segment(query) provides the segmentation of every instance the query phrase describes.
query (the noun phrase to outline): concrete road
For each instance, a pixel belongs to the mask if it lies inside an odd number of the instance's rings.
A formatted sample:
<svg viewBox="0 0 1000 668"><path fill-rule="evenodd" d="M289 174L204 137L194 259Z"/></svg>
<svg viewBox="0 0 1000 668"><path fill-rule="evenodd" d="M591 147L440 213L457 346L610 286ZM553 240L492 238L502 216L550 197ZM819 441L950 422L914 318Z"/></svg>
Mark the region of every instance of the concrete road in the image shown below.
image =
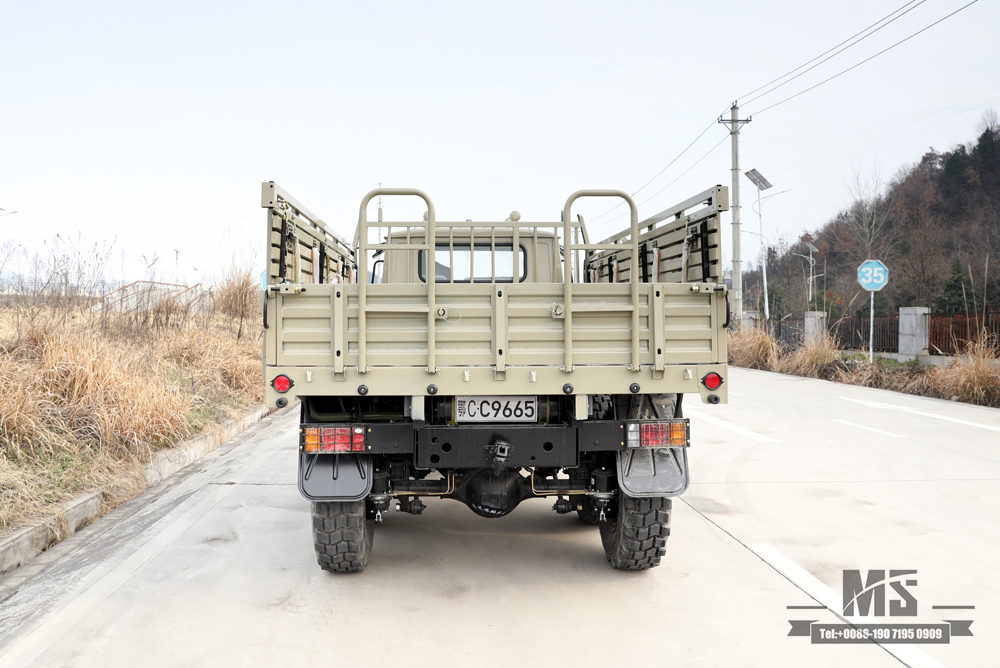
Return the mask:
<svg viewBox="0 0 1000 668"><path fill-rule="evenodd" d="M616 572L606 565L597 530L550 511L551 502L529 501L505 519L482 519L457 502L431 501L421 517L390 513L376 532L374 556L363 575L333 575L318 570L311 548L309 509L294 485L296 412L270 417L228 445L0 581L0 667L353 666L529 665L864 666L994 666L1000 653L1000 600L997 572L1000 550L1000 411L953 403L733 368L729 406L691 405L693 486L675 506L673 531L662 567L642 573ZM973 619L972 636L937 645L811 644L809 637L789 637L789 620L841 621L829 608L839 608L843 569L915 569L918 585L907 587L918 603L917 623ZM957 604L975 609L933 609Z"/></svg>

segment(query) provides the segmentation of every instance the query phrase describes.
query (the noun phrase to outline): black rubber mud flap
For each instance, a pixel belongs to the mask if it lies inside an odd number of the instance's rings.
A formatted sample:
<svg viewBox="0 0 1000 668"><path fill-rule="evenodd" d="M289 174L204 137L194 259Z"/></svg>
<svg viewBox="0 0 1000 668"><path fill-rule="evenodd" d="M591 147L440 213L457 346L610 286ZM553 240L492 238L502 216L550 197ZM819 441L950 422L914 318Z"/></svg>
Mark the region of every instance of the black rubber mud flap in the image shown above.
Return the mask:
<svg viewBox="0 0 1000 668"><path fill-rule="evenodd" d="M299 459L298 485L301 494L306 498L313 501L357 501L363 499L370 493L372 486L373 458L369 455L343 454L309 454L300 452Z"/></svg>
<svg viewBox="0 0 1000 668"><path fill-rule="evenodd" d="M638 448L618 452L617 464L619 485L624 493L631 497L668 497L682 494L689 486L689 472L686 448L658 448L654 449Z"/></svg>

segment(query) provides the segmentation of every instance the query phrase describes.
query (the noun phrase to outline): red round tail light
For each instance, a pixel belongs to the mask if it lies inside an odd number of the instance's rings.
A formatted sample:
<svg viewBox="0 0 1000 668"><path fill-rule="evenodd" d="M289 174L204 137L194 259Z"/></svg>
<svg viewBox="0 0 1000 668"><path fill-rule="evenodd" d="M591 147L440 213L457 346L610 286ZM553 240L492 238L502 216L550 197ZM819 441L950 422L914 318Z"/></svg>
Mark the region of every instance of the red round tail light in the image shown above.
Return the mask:
<svg viewBox="0 0 1000 668"><path fill-rule="evenodd" d="M290 378L284 375L278 375L273 380L271 384L275 391L282 393L287 392L293 385L293 384Z"/></svg>
<svg viewBox="0 0 1000 668"><path fill-rule="evenodd" d="M708 389L713 391L718 389L723 383L723 378L718 373L710 372L702 379L702 382Z"/></svg>

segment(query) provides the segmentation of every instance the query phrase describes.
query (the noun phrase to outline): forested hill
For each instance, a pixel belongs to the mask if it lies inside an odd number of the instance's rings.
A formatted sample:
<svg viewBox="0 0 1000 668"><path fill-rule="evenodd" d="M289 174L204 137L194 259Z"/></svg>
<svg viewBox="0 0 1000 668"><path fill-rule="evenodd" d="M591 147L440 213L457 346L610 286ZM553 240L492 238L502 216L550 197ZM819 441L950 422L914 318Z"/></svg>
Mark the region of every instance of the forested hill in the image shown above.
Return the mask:
<svg viewBox="0 0 1000 668"><path fill-rule="evenodd" d="M835 317L866 306L867 295L856 282L856 267L867 258L881 259L890 268L890 282L876 297L876 310L881 313L896 312L900 306L928 306L940 310L964 312L983 307L984 300L993 308L1000 308L1000 117L990 109L980 122L978 139L943 153L930 149L916 164L902 168L886 183L876 175L858 175L851 189L852 204L813 233L805 233L793 243L784 242L770 248L767 269L771 314L779 317L808 310L825 310ZM754 309L762 300L759 265L745 275L746 309ZM815 274L826 274L815 280L812 305L807 304L808 261L798 255L808 255L807 241L817 247Z"/></svg>

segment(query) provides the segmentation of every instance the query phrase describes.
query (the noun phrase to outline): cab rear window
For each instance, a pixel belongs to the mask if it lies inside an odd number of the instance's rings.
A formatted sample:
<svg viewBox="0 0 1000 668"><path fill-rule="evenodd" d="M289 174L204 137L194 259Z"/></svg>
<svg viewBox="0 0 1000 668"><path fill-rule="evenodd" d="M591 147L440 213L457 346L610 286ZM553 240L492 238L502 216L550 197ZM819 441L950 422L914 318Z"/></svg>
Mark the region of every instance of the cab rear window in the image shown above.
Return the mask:
<svg viewBox="0 0 1000 668"><path fill-rule="evenodd" d="M476 244L473 252L469 244L437 244L435 252L435 278L438 283L463 283L467 282L488 283L493 281L494 271L496 283L514 282L514 272L515 264L512 244L496 244L494 253L489 243ZM517 282L525 281L527 273L526 251L523 245L519 245L517 266L520 270ZM426 251L419 251L418 272L421 281L426 281Z"/></svg>

